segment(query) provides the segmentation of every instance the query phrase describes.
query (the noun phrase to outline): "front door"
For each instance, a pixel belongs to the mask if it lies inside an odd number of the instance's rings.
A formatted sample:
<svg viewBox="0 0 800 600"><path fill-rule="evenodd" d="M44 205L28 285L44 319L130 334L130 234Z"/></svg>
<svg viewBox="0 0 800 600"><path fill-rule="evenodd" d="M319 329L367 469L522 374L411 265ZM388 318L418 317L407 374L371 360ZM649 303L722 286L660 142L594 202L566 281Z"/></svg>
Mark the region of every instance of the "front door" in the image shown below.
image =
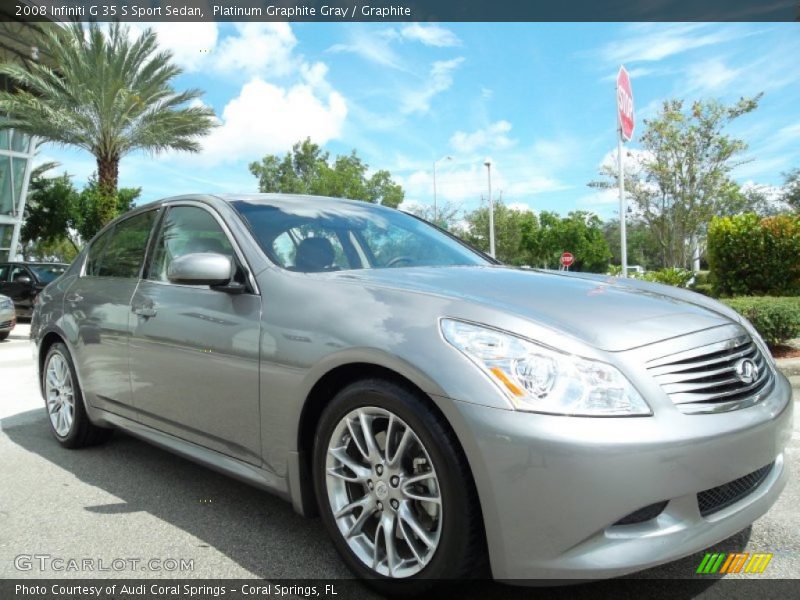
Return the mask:
<svg viewBox="0 0 800 600"><path fill-rule="evenodd" d="M170 262L183 255L198 252L213 252L231 256L238 261L228 236L212 212L198 205L180 205L169 208L154 247L145 279L140 283L132 302L132 335L130 347L130 362L134 401L141 422L175 436L255 464L260 464L259 369L259 345L261 297L251 292L232 294L202 286L172 284L167 277Z"/></svg>

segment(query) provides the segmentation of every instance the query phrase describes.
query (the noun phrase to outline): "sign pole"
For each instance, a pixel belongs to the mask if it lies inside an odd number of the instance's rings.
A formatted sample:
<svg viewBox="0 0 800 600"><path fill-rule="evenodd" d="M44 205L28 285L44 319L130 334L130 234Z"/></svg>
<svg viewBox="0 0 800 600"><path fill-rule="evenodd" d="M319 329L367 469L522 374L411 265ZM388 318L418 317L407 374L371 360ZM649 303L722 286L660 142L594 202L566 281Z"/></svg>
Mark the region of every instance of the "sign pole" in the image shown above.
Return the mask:
<svg viewBox="0 0 800 600"><path fill-rule="evenodd" d="M618 171L620 232L622 277L627 277L627 267L626 211L626 201L624 187L624 142L632 140L635 124L633 94L629 75L625 68L621 65L616 80L617 125L618 141Z"/></svg>
<svg viewBox="0 0 800 600"><path fill-rule="evenodd" d="M618 173L619 193L620 227L621 258L622 270L622 277L627 277L627 251L626 228L626 203L624 189L624 149L622 135L620 130L618 141Z"/></svg>

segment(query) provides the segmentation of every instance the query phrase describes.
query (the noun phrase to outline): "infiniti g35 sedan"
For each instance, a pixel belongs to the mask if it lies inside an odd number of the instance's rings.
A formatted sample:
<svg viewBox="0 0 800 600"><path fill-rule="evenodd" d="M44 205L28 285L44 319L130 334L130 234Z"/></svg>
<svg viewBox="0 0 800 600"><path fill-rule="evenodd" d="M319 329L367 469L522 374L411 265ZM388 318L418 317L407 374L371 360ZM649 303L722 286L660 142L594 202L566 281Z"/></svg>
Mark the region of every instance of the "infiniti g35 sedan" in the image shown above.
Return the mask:
<svg viewBox="0 0 800 600"><path fill-rule="evenodd" d="M66 449L100 443L116 428L285 497L303 515L320 515L346 565L381 589L422 589L434 580L463 577L488 567L498 579L598 579L633 572L693 553L743 530L772 506L787 481L784 452L792 428L791 390L758 334L746 320L714 300L676 288L603 276L507 268L418 218L385 207L331 198L279 195L196 196L174 197L135 209L104 228L68 269L38 297L31 326L51 434Z"/></svg>

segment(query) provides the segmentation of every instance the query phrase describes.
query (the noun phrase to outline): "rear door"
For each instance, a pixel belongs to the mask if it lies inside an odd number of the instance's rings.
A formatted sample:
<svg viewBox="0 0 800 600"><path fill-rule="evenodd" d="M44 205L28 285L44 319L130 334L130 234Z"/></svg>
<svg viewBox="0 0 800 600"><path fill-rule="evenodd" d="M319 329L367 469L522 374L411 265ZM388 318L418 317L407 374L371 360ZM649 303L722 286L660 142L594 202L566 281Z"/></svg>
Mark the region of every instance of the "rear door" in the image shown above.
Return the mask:
<svg viewBox="0 0 800 600"><path fill-rule="evenodd" d="M202 286L173 284L167 278L168 266L177 258L189 253L212 252L233 257L241 267L243 259L234 249L234 243L219 217L203 205L172 205L164 216L145 278L141 282L132 301L132 335L130 349L133 397L141 422L172 435L254 464L260 464L259 348L261 297L251 289L243 293L232 294ZM240 268L240 275L245 283L244 270Z"/></svg>
<svg viewBox="0 0 800 600"><path fill-rule="evenodd" d="M128 346L130 331L130 303L139 280L150 236L158 211L156 209L137 214L119 222L96 239L90 247L83 273L70 287L65 296L65 312L72 320L78 338L73 343L73 352L85 397L91 405L128 417L136 415L133 410L128 359Z"/></svg>

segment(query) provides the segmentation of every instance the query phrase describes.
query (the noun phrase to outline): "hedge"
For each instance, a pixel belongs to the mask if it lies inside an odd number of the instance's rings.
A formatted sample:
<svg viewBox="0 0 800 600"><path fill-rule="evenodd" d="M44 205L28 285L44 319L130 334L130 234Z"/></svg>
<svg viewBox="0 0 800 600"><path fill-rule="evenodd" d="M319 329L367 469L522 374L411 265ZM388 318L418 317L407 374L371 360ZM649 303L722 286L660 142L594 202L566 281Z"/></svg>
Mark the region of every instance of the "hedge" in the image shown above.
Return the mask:
<svg viewBox="0 0 800 600"><path fill-rule="evenodd" d="M711 281L717 293L723 296L761 296L765 295L786 296L800 295L800 215L780 215L761 219L756 214L743 214L726 217L715 217L709 225L707 256L711 274Z"/></svg>
<svg viewBox="0 0 800 600"><path fill-rule="evenodd" d="M726 299L722 301L748 319L767 343L772 346L780 344L792 339L800 337L800 297L787 297L752 296Z"/></svg>

